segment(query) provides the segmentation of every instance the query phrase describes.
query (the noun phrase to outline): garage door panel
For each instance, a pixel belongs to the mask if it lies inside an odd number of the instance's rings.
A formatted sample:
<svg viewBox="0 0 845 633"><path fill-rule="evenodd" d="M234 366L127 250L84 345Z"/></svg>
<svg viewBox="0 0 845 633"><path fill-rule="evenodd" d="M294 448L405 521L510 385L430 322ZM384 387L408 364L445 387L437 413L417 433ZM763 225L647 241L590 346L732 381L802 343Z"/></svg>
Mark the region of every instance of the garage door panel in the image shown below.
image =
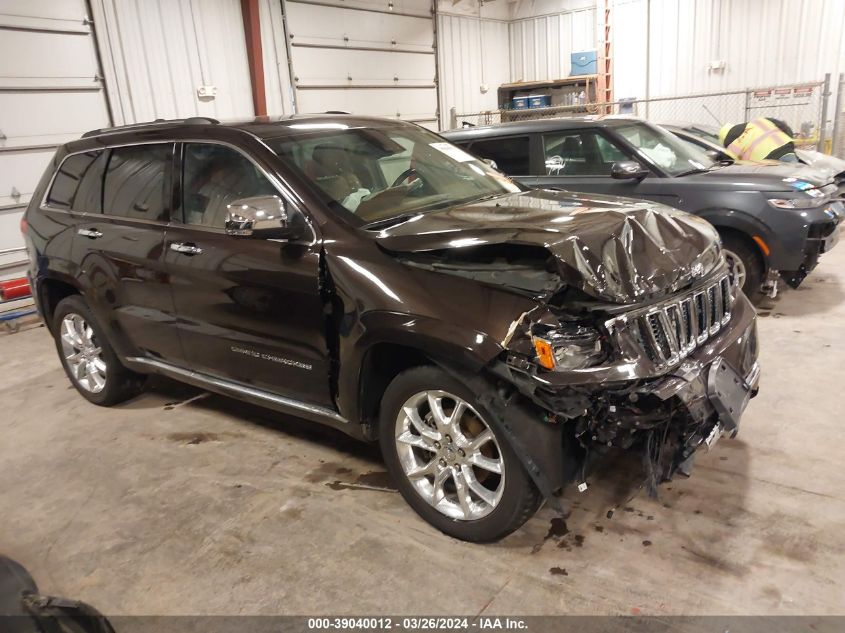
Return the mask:
<svg viewBox="0 0 845 633"><path fill-rule="evenodd" d="M23 241L20 231L20 221L25 209L21 207L12 209L4 209L0 206L0 235L4 236L0 243L0 251L15 249L11 252L0 253L0 267L13 266L17 263L17 267L0 269L0 280L19 277L25 274L26 253L22 251Z"/></svg>
<svg viewBox="0 0 845 633"><path fill-rule="evenodd" d="M3 30L0 39L0 86L6 87L21 84L21 79L42 79L38 85L49 87L57 84L58 79L86 79L90 85L98 73L98 66L90 40L90 36L50 32L34 32L11 30Z"/></svg>
<svg viewBox="0 0 845 633"><path fill-rule="evenodd" d="M424 54L316 48L301 48L296 51L297 67L302 69L297 72L298 86L315 85L432 85L435 77L435 60L433 55Z"/></svg>
<svg viewBox="0 0 845 633"><path fill-rule="evenodd" d="M292 45L305 44L314 44L326 46L340 46L433 51L433 32L430 19L361 11L299 3L288 3L288 22Z"/></svg>
<svg viewBox="0 0 845 633"><path fill-rule="evenodd" d="M304 113L343 110L356 114L394 117L421 122L435 121L437 115L436 60L434 53L435 32L430 0L320 0L316 2L289 0L286 4L288 29L291 36L291 61L295 83L297 110Z"/></svg>
<svg viewBox="0 0 845 633"><path fill-rule="evenodd" d="M432 10L432 4L430 0L316 0L319 4L340 7L353 7L373 11L391 11L398 14L408 14L419 15L425 17L430 17ZM290 6L291 1L287 2Z"/></svg>
<svg viewBox="0 0 845 633"><path fill-rule="evenodd" d="M74 21L82 25L84 18L88 15L85 0L0 0L0 15L8 16L31 17L59 20Z"/></svg>
<svg viewBox="0 0 845 633"><path fill-rule="evenodd" d="M437 106L437 96L435 88L415 89L385 89L371 89L299 90L297 96L300 111L304 113L312 113L330 110L342 110L360 114L366 114L378 116L397 117L406 120L425 120L434 118Z"/></svg>
<svg viewBox="0 0 845 633"><path fill-rule="evenodd" d="M69 135L78 137L82 132L107 125L109 118L101 91L63 93L21 92L0 93L0 127L9 141L15 140L22 144L39 144L55 142L57 138L65 138Z"/></svg>
<svg viewBox="0 0 845 633"><path fill-rule="evenodd" d="M0 152L0 207L27 201L38 183L54 154L54 149L50 148L36 151L18 152ZM22 195L18 201L11 194L14 188Z"/></svg>

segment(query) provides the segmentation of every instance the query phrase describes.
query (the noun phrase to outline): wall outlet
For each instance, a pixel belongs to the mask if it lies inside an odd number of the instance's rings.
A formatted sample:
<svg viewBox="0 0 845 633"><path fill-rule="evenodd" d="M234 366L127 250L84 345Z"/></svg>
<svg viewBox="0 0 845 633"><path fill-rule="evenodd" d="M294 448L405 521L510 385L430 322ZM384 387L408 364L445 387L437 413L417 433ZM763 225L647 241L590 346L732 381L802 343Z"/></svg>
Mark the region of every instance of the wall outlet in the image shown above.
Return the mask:
<svg viewBox="0 0 845 633"><path fill-rule="evenodd" d="M203 99L212 99L216 97L217 93L217 87L213 85L202 85L197 88L197 92L198 98Z"/></svg>

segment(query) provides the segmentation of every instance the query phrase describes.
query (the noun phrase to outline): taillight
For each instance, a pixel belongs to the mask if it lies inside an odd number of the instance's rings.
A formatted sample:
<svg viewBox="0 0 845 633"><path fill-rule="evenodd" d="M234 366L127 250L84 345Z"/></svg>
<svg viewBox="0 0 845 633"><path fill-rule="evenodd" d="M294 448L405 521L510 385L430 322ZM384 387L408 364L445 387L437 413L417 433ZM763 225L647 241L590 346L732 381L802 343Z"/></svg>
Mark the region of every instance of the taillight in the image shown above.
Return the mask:
<svg viewBox="0 0 845 633"><path fill-rule="evenodd" d="M23 216L22 215L20 222L20 232L24 235L26 235L28 230L28 223L25 217Z"/></svg>

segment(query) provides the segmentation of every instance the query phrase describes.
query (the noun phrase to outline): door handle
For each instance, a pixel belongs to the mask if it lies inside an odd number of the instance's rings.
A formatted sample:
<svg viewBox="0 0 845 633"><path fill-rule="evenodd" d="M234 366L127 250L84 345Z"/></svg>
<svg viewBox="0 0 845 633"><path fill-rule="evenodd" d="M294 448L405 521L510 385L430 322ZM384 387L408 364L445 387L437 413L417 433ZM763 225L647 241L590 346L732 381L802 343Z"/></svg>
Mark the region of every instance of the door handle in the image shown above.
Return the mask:
<svg viewBox="0 0 845 633"><path fill-rule="evenodd" d="M175 242L170 244L170 249L176 252L187 255L191 256L200 254L204 251L199 247L194 244L190 243L180 242Z"/></svg>
<svg viewBox="0 0 845 633"><path fill-rule="evenodd" d="M77 233L82 236L88 237L90 239L97 239L103 236L103 233L96 229L83 229L78 229Z"/></svg>

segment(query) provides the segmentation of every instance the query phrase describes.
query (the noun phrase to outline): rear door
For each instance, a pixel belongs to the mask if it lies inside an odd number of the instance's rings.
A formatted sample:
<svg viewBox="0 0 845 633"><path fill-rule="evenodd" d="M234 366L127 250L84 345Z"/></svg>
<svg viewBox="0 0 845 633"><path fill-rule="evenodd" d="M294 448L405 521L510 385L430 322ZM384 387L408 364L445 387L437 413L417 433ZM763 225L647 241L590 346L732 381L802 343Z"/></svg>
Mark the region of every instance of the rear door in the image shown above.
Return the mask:
<svg viewBox="0 0 845 633"><path fill-rule="evenodd" d="M80 263L82 278L86 286L86 296L97 314L113 334L114 343L124 355L143 354L167 360L178 354L178 337L172 318L173 308L162 254L164 233L170 210L173 143L156 143L112 148L101 152L96 163L96 172L103 174L101 189L92 184L87 193L86 213L79 217L73 242L73 261Z"/></svg>
<svg viewBox="0 0 845 633"><path fill-rule="evenodd" d="M326 346L324 306L320 296L319 277L320 248L318 242L298 243L227 235L224 229L228 206L239 199L263 195L283 195L262 170L241 151L226 145L207 143L184 143L181 147L181 212L167 230L165 258L186 361L192 369L254 386L314 404L331 405L329 386L329 354Z"/></svg>

